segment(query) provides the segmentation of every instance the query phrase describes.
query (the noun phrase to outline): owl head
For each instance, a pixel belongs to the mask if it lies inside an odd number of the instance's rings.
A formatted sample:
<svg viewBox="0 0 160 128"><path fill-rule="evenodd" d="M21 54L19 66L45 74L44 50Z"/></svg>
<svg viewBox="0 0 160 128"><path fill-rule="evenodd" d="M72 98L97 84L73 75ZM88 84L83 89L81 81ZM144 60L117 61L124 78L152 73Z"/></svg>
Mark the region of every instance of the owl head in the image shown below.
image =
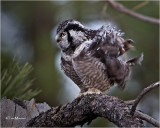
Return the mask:
<svg viewBox="0 0 160 128"><path fill-rule="evenodd" d="M69 49L74 49L78 46L84 41L88 39L87 38L86 35L84 31L86 30L83 25L79 22L75 20L71 19L63 21L61 24L60 23L57 29L56 40L56 41L58 45L62 50L63 51L65 51Z"/></svg>

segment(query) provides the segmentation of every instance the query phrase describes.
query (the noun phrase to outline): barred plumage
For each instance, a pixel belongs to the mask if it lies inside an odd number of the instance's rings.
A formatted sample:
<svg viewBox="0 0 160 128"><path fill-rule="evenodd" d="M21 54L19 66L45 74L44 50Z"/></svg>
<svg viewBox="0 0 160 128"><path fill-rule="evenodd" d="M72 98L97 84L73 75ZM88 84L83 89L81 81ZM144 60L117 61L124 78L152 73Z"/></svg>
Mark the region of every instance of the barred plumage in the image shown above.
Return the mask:
<svg viewBox="0 0 160 128"><path fill-rule="evenodd" d="M130 72L130 67L141 62L143 57L141 56L132 59L128 61L122 61L117 58L122 55L127 51L133 47L132 45L133 41L129 39L130 40L124 40L122 37L123 34L111 27L106 25L102 26L99 30L93 30L85 28L80 22L73 20L66 20L59 25L57 31L56 39L57 43L61 50L61 65L62 69L66 75L70 78L78 85L82 92L86 92L88 89L93 88L97 89L103 92L109 89L116 82L120 87L124 88L129 76Z"/></svg>

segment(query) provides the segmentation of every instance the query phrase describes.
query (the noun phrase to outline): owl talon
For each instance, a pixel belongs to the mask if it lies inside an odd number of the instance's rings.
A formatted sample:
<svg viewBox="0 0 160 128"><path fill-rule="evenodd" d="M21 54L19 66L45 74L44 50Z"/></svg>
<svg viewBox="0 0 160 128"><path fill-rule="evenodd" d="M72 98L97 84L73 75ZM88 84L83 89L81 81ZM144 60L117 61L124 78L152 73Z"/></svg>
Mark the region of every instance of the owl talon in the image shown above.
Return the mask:
<svg viewBox="0 0 160 128"><path fill-rule="evenodd" d="M88 91L84 92L85 93L80 93L77 98L83 95L92 94L98 94L103 93L101 91L95 88L89 88Z"/></svg>

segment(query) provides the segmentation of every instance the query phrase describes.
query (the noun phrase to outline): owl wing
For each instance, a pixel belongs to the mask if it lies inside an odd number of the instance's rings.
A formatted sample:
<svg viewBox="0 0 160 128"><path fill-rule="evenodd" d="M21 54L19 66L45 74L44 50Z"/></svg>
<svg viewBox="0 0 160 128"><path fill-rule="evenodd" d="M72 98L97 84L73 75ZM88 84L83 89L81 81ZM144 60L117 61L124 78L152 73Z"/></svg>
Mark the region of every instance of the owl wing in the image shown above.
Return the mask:
<svg viewBox="0 0 160 128"><path fill-rule="evenodd" d="M116 82L119 86L120 87L123 89L125 88L125 85L127 81L130 74L130 70L129 66L126 62L116 59L118 58L113 58L107 57L105 59L105 64L107 67L107 72L109 76L109 79L114 82Z"/></svg>
<svg viewBox="0 0 160 128"><path fill-rule="evenodd" d="M89 49L89 51L95 51L100 48L102 51L103 49L103 52L109 56L113 57L117 57L123 54L126 51L123 48L123 43L121 43L125 40L123 38L119 37L114 33L112 33L108 34L105 30L103 33L101 31L101 35L99 35L100 31L99 33L97 32L98 33L93 40L91 45Z"/></svg>
<svg viewBox="0 0 160 128"><path fill-rule="evenodd" d="M106 69L105 65L101 62L100 61L99 59L89 55L89 52L86 52L84 49L80 54L72 59L72 61L73 67L77 74L81 79L82 83L83 82L85 90L89 89L90 88L95 88L101 91L105 91L109 89L110 87L110 83L107 76Z"/></svg>
<svg viewBox="0 0 160 128"><path fill-rule="evenodd" d="M106 25L102 26L101 28L97 30L97 34L95 36L93 40L93 42L90 48L92 49L96 49L96 48L100 47L105 53L106 54L112 57L116 57L120 56L130 49L134 47L132 45L133 41L129 39L128 40L124 40L122 37L122 34L118 31L117 31L114 29L108 26L104 26Z"/></svg>
<svg viewBox="0 0 160 128"><path fill-rule="evenodd" d="M117 83L119 86L120 87L123 89L124 89L126 82L128 79L130 73L129 64L127 64L133 61L131 60L132 61L127 61L127 63L124 61L122 61L114 57L112 57L107 54L105 54L103 50L99 48L99 49L94 52L93 56L94 56L100 59L101 62L105 65L106 69L106 73L108 74L108 78L112 84Z"/></svg>
<svg viewBox="0 0 160 128"><path fill-rule="evenodd" d="M112 44L108 43L108 40L103 40L105 41L99 40L97 41L96 39L95 42L92 43L89 49L89 51L95 51L99 49L103 50L103 52L109 56L113 57L117 57L120 56L120 52L121 54L119 46L116 44Z"/></svg>

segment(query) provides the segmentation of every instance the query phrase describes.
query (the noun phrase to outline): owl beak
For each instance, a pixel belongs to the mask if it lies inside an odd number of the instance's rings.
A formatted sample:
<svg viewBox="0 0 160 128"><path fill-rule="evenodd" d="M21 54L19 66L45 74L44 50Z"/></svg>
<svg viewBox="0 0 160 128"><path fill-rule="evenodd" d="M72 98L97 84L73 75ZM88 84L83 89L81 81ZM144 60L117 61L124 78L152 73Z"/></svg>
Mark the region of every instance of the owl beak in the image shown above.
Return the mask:
<svg viewBox="0 0 160 128"><path fill-rule="evenodd" d="M60 41L59 36L57 34L55 39L57 43Z"/></svg>

